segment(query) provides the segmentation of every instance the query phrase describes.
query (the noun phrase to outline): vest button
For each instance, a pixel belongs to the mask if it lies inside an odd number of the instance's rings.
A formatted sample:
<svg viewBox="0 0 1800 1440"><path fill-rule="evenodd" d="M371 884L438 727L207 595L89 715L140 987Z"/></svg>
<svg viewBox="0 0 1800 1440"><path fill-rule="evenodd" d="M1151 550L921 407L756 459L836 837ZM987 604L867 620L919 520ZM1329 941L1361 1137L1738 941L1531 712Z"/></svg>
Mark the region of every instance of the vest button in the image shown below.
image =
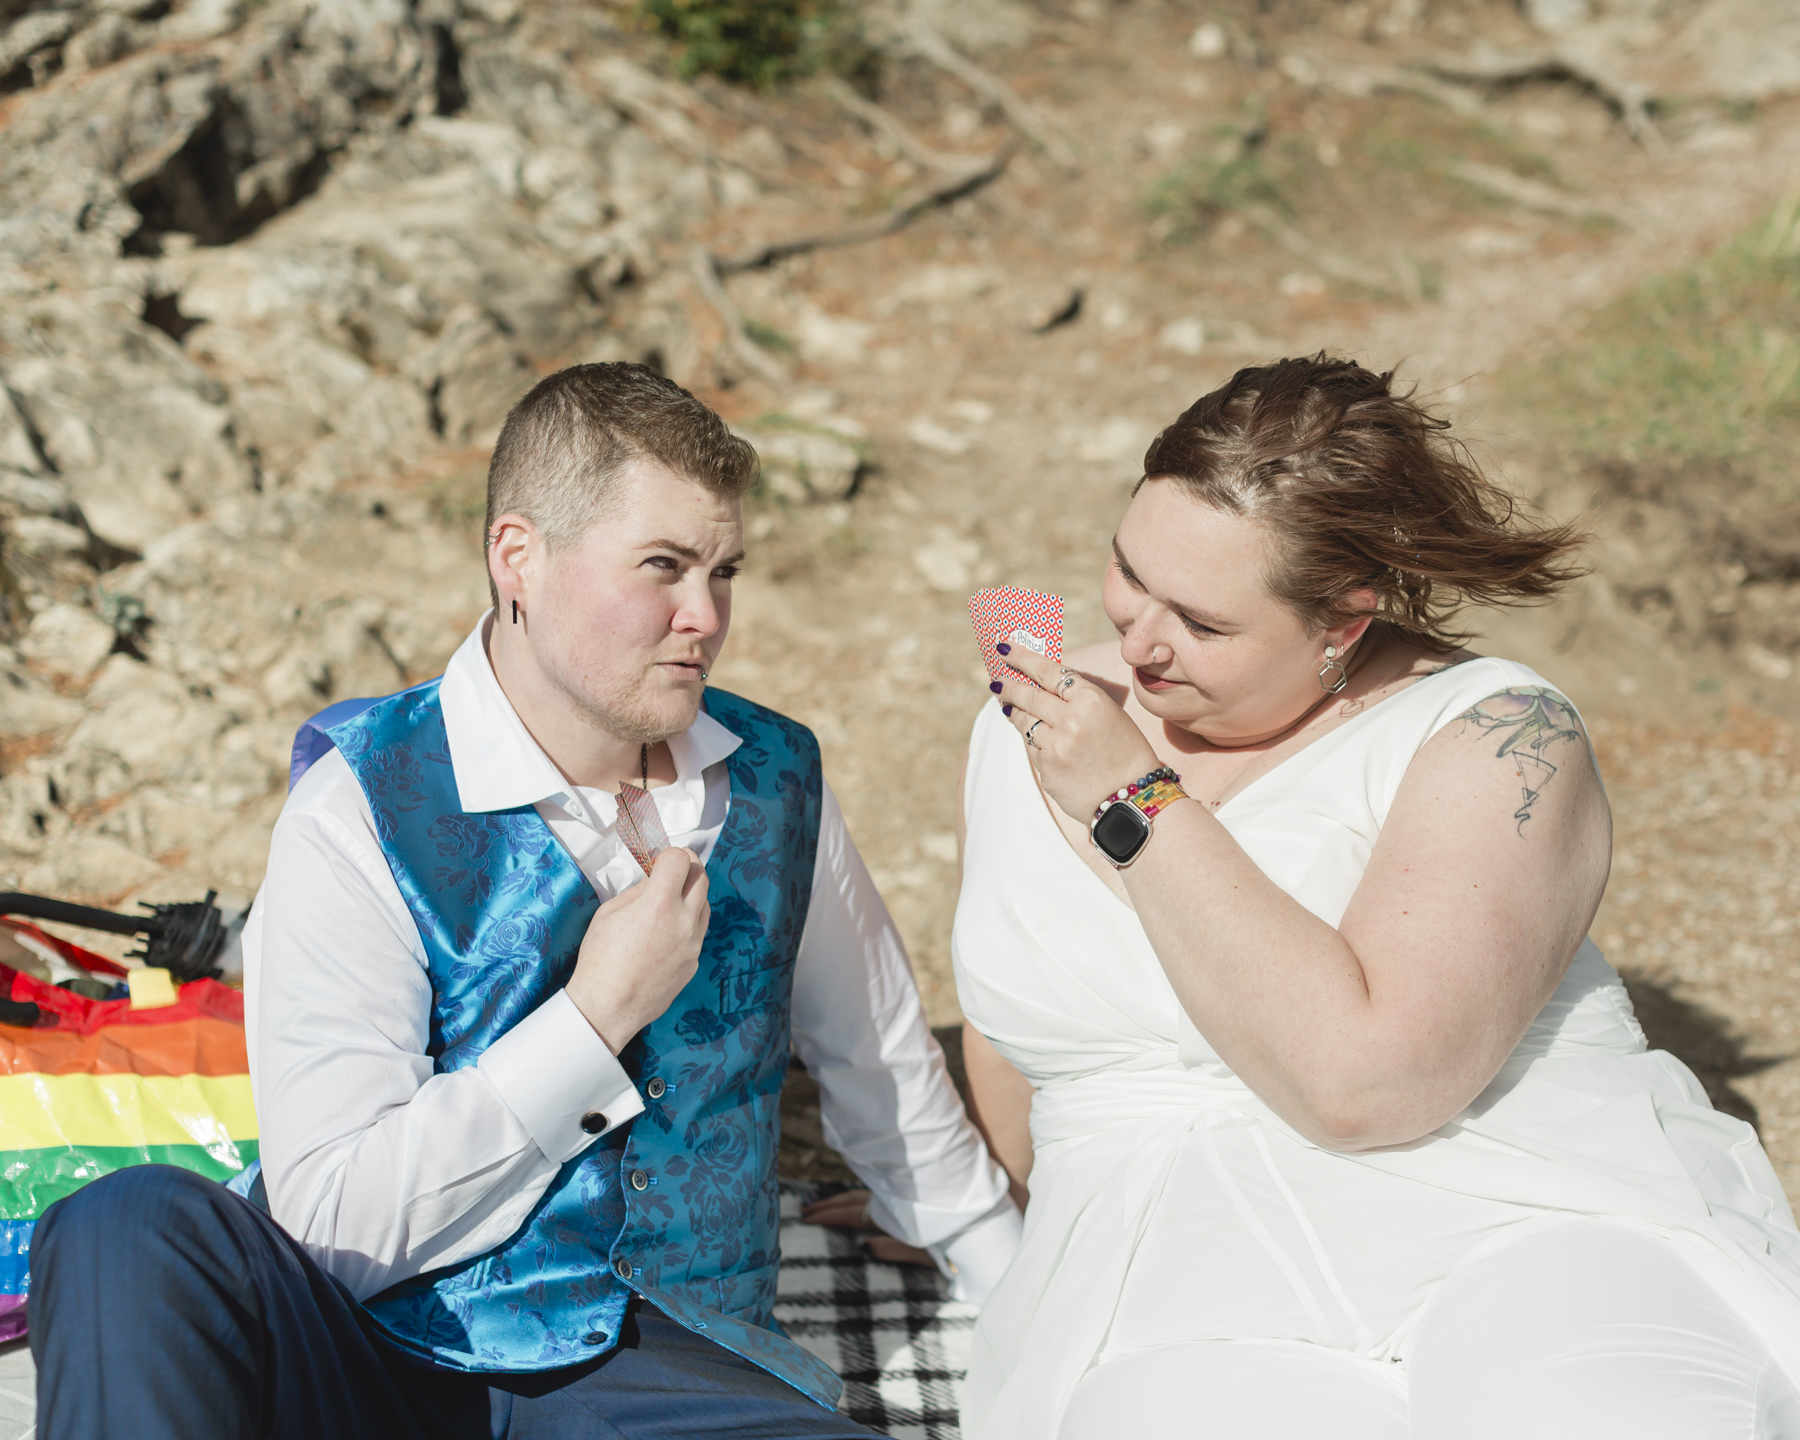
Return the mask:
<svg viewBox="0 0 1800 1440"><path fill-rule="evenodd" d="M605 1344L607 1340L606 1333L595 1331L582 1336L582 1343L589 1346L599 1346Z"/></svg>
<svg viewBox="0 0 1800 1440"><path fill-rule="evenodd" d="M629 1260L621 1257L614 1262L613 1269L618 1278L625 1281L629 1281L635 1272Z"/></svg>
<svg viewBox="0 0 1800 1440"><path fill-rule="evenodd" d="M634 1190L641 1191L648 1189L649 1179L647 1172L641 1169L632 1170L629 1178L631 1186Z"/></svg>
<svg viewBox="0 0 1800 1440"><path fill-rule="evenodd" d="M602 1112L589 1112L582 1117L579 1123L582 1130L589 1134L599 1134L607 1129L607 1118Z"/></svg>
<svg viewBox="0 0 1800 1440"><path fill-rule="evenodd" d="M660 1077L652 1077L645 1086L645 1093L651 1100L659 1100L666 1094L666 1082Z"/></svg>

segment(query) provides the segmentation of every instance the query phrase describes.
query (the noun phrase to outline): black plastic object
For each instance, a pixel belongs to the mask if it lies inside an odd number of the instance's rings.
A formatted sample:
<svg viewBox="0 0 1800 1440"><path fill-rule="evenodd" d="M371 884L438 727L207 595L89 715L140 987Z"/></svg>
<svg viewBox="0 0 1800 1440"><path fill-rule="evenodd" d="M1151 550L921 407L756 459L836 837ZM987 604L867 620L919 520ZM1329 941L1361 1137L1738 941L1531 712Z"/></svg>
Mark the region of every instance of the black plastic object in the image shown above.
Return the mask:
<svg viewBox="0 0 1800 1440"><path fill-rule="evenodd" d="M139 903L149 914L127 915L18 892L0 893L0 914L57 922L110 933L143 935L144 945L129 955L144 959L146 965L167 968L177 983L220 976L215 962L225 946L227 934L223 916L214 902L217 892L209 890L204 901L163 904Z"/></svg>
<svg viewBox="0 0 1800 1440"><path fill-rule="evenodd" d="M41 1017L40 1007L34 1003L8 1000L0 1000L0 1024L25 1028L29 1028L36 1025Z"/></svg>

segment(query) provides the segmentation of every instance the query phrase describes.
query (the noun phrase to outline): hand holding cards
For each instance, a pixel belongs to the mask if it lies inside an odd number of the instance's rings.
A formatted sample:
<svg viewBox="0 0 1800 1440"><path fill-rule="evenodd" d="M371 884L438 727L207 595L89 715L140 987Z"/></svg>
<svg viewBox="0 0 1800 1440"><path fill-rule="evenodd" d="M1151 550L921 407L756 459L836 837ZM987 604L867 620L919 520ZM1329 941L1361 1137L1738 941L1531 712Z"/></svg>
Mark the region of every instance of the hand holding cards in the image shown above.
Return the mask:
<svg viewBox="0 0 1800 1440"><path fill-rule="evenodd" d="M1063 600L1057 596L1010 588L981 591L970 599L971 616L1002 715L1022 735L1044 792L1070 817L1085 822L1101 798L1161 763L1147 737L1104 686L1090 681L1063 665Z"/></svg>
<svg viewBox="0 0 1800 1440"><path fill-rule="evenodd" d="M1037 684L1009 667L994 647L1000 643L1032 652L1054 663L1061 663L1064 620L1064 600L1059 596L1011 587L978 590L969 600L970 615L984 662L993 680Z"/></svg>

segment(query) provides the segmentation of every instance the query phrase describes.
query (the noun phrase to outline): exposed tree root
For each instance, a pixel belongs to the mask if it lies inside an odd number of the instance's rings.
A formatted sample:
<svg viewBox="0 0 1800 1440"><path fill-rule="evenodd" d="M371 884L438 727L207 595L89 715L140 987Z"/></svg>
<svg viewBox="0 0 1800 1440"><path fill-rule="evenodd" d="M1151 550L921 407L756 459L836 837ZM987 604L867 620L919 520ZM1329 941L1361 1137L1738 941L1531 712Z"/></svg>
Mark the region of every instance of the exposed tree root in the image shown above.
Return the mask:
<svg viewBox="0 0 1800 1440"><path fill-rule="evenodd" d="M1003 80L961 54L920 18L911 16L898 30L892 46L900 53L909 53L929 62L995 104L1015 130L1061 166L1073 172L1080 168L1073 151L1030 104Z"/></svg>
<svg viewBox="0 0 1800 1440"><path fill-rule="evenodd" d="M1329 276L1383 292L1393 289L1395 275L1368 267L1321 247L1269 206L1251 203L1236 207L1243 216L1282 246ZM1401 283L1405 289L1405 276Z"/></svg>
<svg viewBox="0 0 1800 1440"><path fill-rule="evenodd" d="M785 391L791 383L791 377L782 365L748 335L742 315L722 284L717 261L703 248L696 248L691 254L690 267L700 293L718 317L727 332L727 342L732 353L748 370L778 390Z"/></svg>
<svg viewBox="0 0 1800 1440"><path fill-rule="evenodd" d="M693 102L692 93L671 85L620 56L608 56L591 65L589 72L599 83L608 104L687 157L710 165L719 159L704 134L685 111Z"/></svg>
<svg viewBox="0 0 1800 1440"><path fill-rule="evenodd" d="M1347 95L1362 98L1384 91L1410 93L1440 104L1460 115L1474 116L1482 113L1485 108L1480 100L1466 89L1417 71L1394 67L1371 67L1367 68L1320 69L1320 82Z"/></svg>
<svg viewBox="0 0 1800 1440"><path fill-rule="evenodd" d="M1644 85L1612 72L1607 66L1567 45L1541 50L1510 53L1478 50L1463 56L1441 56L1425 62L1426 70L1452 81L1480 84L1511 84L1535 78L1570 81L1593 93L1617 114L1631 136L1648 149L1661 149L1665 143L1650 114L1651 92Z"/></svg>
<svg viewBox="0 0 1800 1440"><path fill-rule="evenodd" d="M1514 174L1500 167L1464 159L1453 164L1452 172L1459 178L1489 193L1529 209L1579 220L1600 219L1622 224L1622 218L1616 210L1604 204Z"/></svg>
<svg viewBox="0 0 1800 1440"><path fill-rule="evenodd" d="M762 268L788 258L808 252L863 243L896 233L930 210L945 206L986 186L1002 174L1016 149L1010 142L976 168L946 175L922 190L917 191L884 214L835 230L766 243L731 257L713 257L712 266L719 277Z"/></svg>
<svg viewBox="0 0 1800 1440"><path fill-rule="evenodd" d="M886 138L901 155L924 168L946 174L968 172L975 157L947 155L928 146L893 113L864 97L838 76L827 76L819 83L823 93L860 121L875 135Z"/></svg>

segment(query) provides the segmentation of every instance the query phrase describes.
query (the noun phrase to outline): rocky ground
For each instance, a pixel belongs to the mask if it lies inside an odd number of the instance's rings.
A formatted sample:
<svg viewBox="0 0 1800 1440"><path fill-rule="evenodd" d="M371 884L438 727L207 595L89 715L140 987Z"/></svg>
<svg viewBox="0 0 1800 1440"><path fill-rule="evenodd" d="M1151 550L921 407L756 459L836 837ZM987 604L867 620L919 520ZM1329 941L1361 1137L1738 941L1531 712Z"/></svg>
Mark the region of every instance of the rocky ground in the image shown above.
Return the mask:
<svg viewBox="0 0 1800 1440"><path fill-rule="evenodd" d="M820 76L773 93L676 78L671 52L624 7L529 0L0 1L0 885L109 904L255 892L296 722L328 702L433 675L485 603L477 540L486 449L505 410L535 375L583 358L645 358L699 391L756 440L768 463L733 640L716 679L811 723L854 828L908 938L934 1022L958 1018L947 953L955 889L953 785L982 679L962 605L974 585L1011 581L1067 595L1071 644L1103 636L1096 585L1112 524L1154 430L1241 364L1330 346L1402 372L1452 411L1492 466L1555 513L1594 512L1596 573L1549 610L1485 620L1486 648L1529 661L1567 687L1590 719L1619 817L1618 863L1595 935L1630 977L1651 1031L1697 1066L1721 1103L1757 1118L1791 1189L1800 1184L1796 722L1800 717L1800 504L1768 448L1703 454L1594 442L1541 396L1616 299L1746 233L1759 256L1793 256L1800 39L1792 9L1760 0L1324 0L869 4L857 84ZM1757 337L1759 390L1788 404L1795 338L1773 325Z"/></svg>

